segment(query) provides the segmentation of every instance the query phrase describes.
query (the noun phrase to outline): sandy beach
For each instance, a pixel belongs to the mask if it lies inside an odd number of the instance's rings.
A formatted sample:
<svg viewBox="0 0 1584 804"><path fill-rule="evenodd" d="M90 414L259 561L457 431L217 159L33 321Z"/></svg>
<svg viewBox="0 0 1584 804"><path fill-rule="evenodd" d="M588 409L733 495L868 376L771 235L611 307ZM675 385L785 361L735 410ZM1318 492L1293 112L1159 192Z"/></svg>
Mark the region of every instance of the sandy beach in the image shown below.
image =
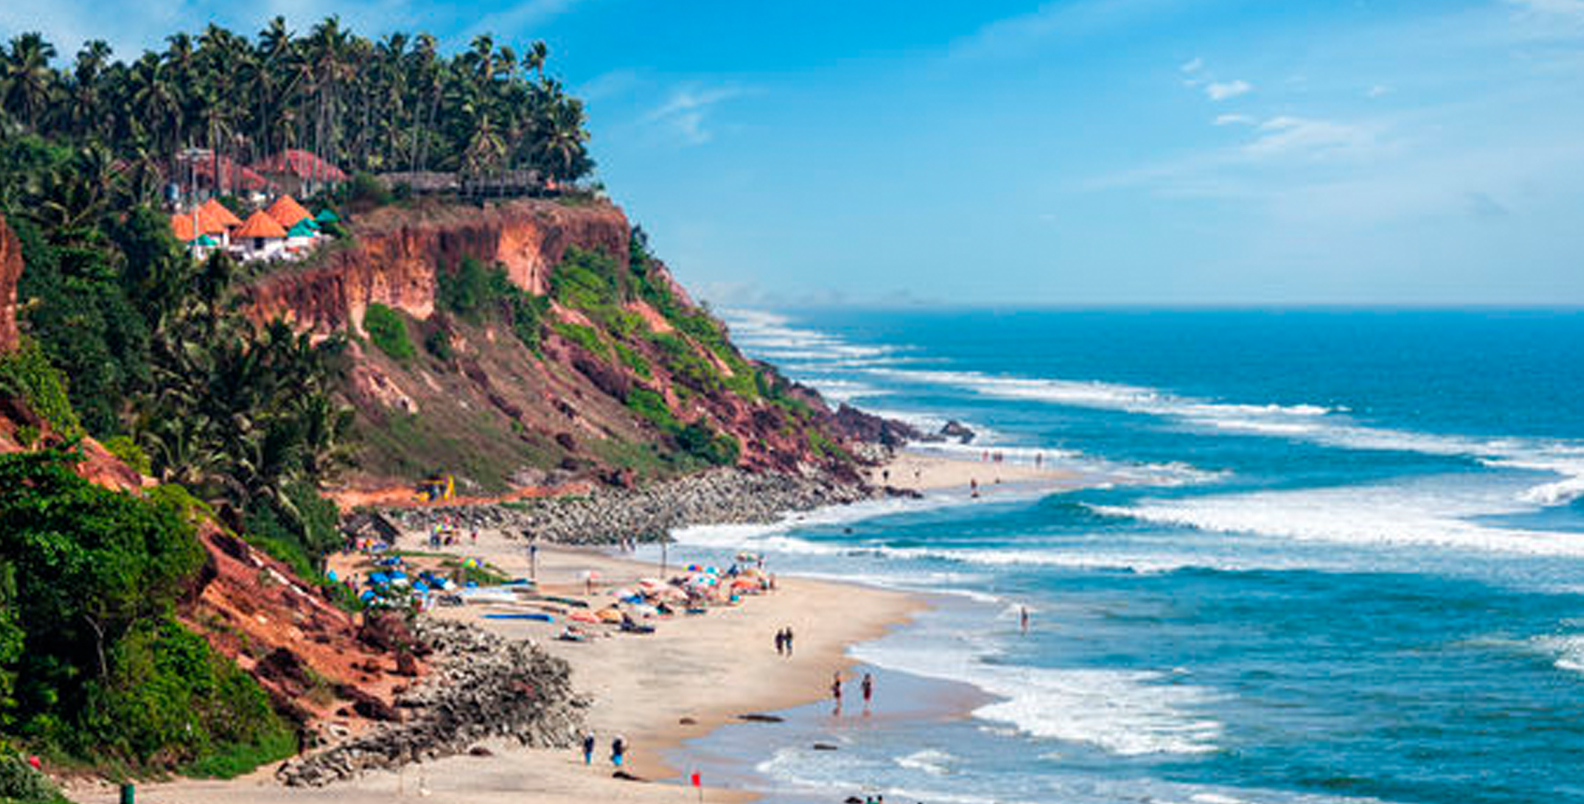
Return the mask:
<svg viewBox="0 0 1584 804"><path fill-rule="evenodd" d="M409 767L400 773L372 772L353 782L315 789L285 788L274 781L271 767L232 781L179 781L138 786L138 801L159 804L227 804L324 801L381 804L397 797L472 804L516 802L583 803L594 801L671 802L699 800L681 779L689 769L665 767L662 753L747 713L770 712L825 698L832 672L847 667L846 646L879 636L923 606L919 599L895 592L792 578L779 578L776 592L748 598L739 606L659 620L654 635L609 634L582 644L554 641L561 624L484 619L487 605L437 609L431 616L468 620L505 636L532 639L572 663L574 686L593 698L588 725L600 739L593 767L584 767L579 751L526 749L503 743L485 743L493 757L458 756ZM607 601L611 590L640 577L661 575L659 566L617 559L595 551L543 546L537 553L537 576L545 593L584 598L584 572L600 573L592 600ZM498 532L480 532L478 541L449 548L458 555L483 559L511 575L528 576L531 570L525 545ZM620 733L630 745L628 770L653 784L615 779L609 759L610 739ZM106 786L70 790L73 799L96 804L116 801L116 791ZM774 632L789 625L796 634L794 657L782 659L773 648ZM713 787L705 778L704 801L741 801L747 794Z"/></svg>
<svg viewBox="0 0 1584 804"><path fill-rule="evenodd" d="M874 485L919 492L960 491L967 493L975 482L982 493L989 493L999 486L1046 486L1054 488L1076 486L1086 482L1081 474L1064 469L1027 464L951 458L919 451L905 450L896 453L895 458L884 466L867 470L866 479Z"/></svg>

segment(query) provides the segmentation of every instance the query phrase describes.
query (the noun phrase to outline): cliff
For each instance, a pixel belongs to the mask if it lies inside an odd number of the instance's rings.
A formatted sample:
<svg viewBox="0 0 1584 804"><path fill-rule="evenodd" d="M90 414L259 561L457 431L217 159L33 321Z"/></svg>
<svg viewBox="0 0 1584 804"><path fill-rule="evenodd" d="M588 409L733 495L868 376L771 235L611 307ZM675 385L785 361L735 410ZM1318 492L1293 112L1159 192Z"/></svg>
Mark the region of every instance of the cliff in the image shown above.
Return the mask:
<svg viewBox="0 0 1584 804"><path fill-rule="evenodd" d="M18 337L16 314L16 293L23 266L22 261L21 247L17 237L6 224L4 216L0 214L0 353L8 352L16 348Z"/></svg>
<svg viewBox="0 0 1584 804"><path fill-rule="evenodd" d="M359 218L352 227L352 242L332 245L308 266L266 277L251 288L246 301L252 318L262 321L280 317L303 329L326 332L349 327L360 330L363 314L369 304L379 303L425 320L435 312L436 271L452 269L466 256L503 267L514 285L539 296L547 292L550 272L571 247L603 251L626 266L629 225L621 210L609 205L570 207L543 200L523 200L484 207L430 203L416 208L384 207Z"/></svg>
<svg viewBox="0 0 1584 804"><path fill-rule="evenodd" d="M183 624L202 636L219 652L255 677L278 709L305 730L332 715L355 730L367 728L373 721L397 717L390 705L400 688L413 684L412 676L428 670L422 663L405 663L357 626L350 615L330 604L318 588L296 577L288 566L260 552L221 527L210 514L195 509L198 539L208 555L204 565L189 584L176 613ZM0 454L11 454L59 444L67 440L52 422L39 414L27 388L14 388L0 381ZM92 438L83 435L78 442L81 458L72 469L89 482L119 492L143 494L155 484ZM0 217L0 360L21 357L14 313L16 285L24 268L16 236Z"/></svg>
<svg viewBox="0 0 1584 804"><path fill-rule="evenodd" d="M852 410L838 416L812 391L787 383L769 366L746 359L731 343L724 325L695 303L658 258L632 255L628 220L618 207L530 200L480 206L429 202L418 207L387 206L354 219L349 242L331 244L309 264L266 276L244 291L245 308L257 322L281 317L302 330L353 335L344 392L357 413L358 463L334 496L344 505L410 499L413 482L435 471L456 477L460 493L477 499L528 494L579 485L621 485L675 476L725 463L756 471L821 475L856 485L855 462L875 453L864 444L886 428ZM521 298L494 298L469 311L443 309L440 289L466 257L499 269ZM375 302L400 312L410 347L395 357L365 338L364 314Z"/></svg>

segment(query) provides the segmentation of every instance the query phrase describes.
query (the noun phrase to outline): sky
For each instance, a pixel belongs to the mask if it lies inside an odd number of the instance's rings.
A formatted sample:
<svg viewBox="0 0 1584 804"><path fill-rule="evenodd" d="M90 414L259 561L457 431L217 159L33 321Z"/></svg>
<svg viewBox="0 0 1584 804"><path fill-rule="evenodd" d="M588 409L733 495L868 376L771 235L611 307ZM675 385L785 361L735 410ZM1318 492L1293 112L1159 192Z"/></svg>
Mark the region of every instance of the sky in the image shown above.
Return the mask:
<svg viewBox="0 0 1584 804"><path fill-rule="evenodd" d="M487 30L505 45L547 41L551 70L588 103L597 176L685 284L719 306L882 305L1584 305L1584 0L1288 0L842 1L475 0L468 2L289 0L125 0L109 15L97 0L8 0L0 6L0 37L40 29L68 55L86 38L107 38L122 57L213 20L245 32L278 12L301 32L330 12L364 35L427 29L452 49Z"/></svg>

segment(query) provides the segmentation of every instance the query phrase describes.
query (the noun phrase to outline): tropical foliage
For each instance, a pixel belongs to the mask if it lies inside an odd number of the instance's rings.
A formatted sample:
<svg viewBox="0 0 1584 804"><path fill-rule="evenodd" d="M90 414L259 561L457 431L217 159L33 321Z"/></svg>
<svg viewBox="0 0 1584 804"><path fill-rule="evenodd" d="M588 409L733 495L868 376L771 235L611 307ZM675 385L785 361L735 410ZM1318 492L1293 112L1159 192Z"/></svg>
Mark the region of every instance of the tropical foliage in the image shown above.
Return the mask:
<svg viewBox="0 0 1584 804"><path fill-rule="evenodd" d="M545 72L549 52L542 41L517 48L481 34L457 55L443 55L435 36L393 33L376 40L357 36L332 15L302 32L277 16L251 37L211 24L198 34L178 33L167 37L165 49L117 61L104 41L89 41L64 65L55 47L36 32L17 35L0 52L0 109L11 131L33 132L64 141L108 144L117 169L144 200L151 200L179 150L197 146L248 165L289 148L307 149L347 169L373 172L443 170L482 176L507 169L532 169L557 180L576 180L592 171L583 105Z"/></svg>
<svg viewBox="0 0 1584 804"><path fill-rule="evenodd" d="M174 621L174 605L205 556L181 509L160 494L145 500L93 485L71 470L76 456L60 450L0 456L0 613L0 728L56 752L108 761L135 768L156 762L167 767L237 751L283 755L295 749L295 740L251 678L211 653L206 642Z"/></svg>

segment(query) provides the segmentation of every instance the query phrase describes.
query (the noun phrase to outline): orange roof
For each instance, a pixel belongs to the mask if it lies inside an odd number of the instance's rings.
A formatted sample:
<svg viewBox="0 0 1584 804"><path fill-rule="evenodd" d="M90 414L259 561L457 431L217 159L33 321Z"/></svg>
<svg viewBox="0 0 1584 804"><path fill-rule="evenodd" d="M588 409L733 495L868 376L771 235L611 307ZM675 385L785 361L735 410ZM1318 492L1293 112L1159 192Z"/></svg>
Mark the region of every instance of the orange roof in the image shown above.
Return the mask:
<svg viewBox="0 0 1584 804"><path fill-rule="evenodd" d="M268 208L268 214L273 218L283 227L289 228L305 218L310 218L313 216L289 195L282 195Z"/></svg>
<svg viewBox="0 0 1584 804"><path fill-rule="evenodd" d="M176 238L184 244L196 239L199 233L195 231L194 217L191 213L183 214L179 213L171 215L171 227Z"/></svg>
<svg viewBox="0 0 1584 804"><path fill-rule="evenodd" d="M201 213L206 213L224 227L233 227L242 225L242 220L216 199L211 197L199 208Z"/></svg>
<svg viewBox="0 0 1584 804"><path fill-rule="evenodd" d="M222 234L228 229L221 221L203 207L199 207L195 210L183 213L178 213L171 216L172 233L182 242L189 242L204 234Z"/></svg>
<svg viewBox="0 0 1584 804"><path fill-rule="evenodd" d="M272 217L264 212L260 211L252 214L233 235L237 239L252 238L273 238L282 239L286 237L286 230Z"/></svg>

